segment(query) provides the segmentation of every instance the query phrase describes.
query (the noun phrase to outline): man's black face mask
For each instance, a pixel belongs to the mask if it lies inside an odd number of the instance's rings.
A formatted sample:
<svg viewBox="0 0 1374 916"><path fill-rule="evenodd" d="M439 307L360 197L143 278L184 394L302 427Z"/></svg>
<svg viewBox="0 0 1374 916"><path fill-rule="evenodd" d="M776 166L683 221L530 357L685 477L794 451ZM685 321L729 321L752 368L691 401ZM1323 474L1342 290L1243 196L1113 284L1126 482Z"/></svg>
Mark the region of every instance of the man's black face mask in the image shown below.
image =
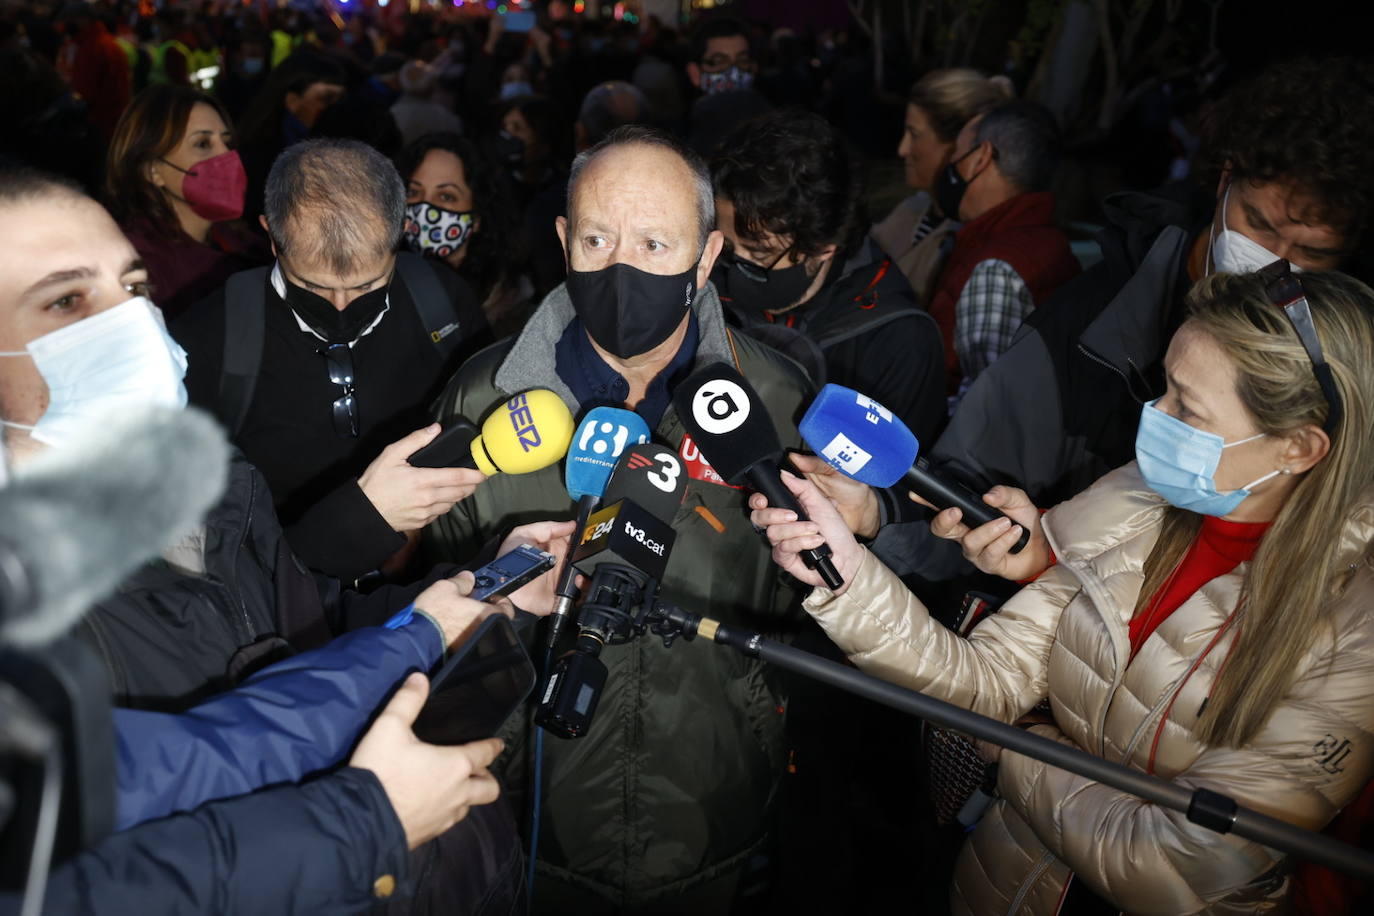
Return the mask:
<svg viewBox="0 0 1374 916"><path fill-rule="evenodd" d="M340 312L330 301L307 289L286 281L286 302L315 332L331 343L350 343L358 338L386 308L390 282L357 297Z"/></svg>
<svg viewBox="0 0 1374 916"><path fill-rule="evenodd" d="M623 263L617 263L595 271L568 270L566 285L573 307L595 343L618 358L625 359L646 353L663 343L679 325L696 295L696 263L676 276L652 274Z"/></svg>
<svg viewBox="0 0 1374 916"><path fill-rule="evenodd" d="M766 312L783 310L800 300L815 278L808 268L808 261L802 261L788 268L768 268L746 261L733 253L718 260L712 272L712 278L723 300L732 308L742 313L761 315Z"/></svg>

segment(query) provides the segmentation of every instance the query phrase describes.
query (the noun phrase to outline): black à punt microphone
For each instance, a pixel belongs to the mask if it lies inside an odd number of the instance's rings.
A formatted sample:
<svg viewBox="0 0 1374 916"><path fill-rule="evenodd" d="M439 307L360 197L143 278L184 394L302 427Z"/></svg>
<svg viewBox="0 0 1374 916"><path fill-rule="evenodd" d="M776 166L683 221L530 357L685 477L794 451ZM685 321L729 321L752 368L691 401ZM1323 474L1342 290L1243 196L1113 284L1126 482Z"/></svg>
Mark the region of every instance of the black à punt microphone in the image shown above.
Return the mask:
<svg viewBox="0 0 1374 916"><path fill-rule="evenodd" d="M699 370L681 384L674 395L674 404L680 419L711 466L732 485L747 485L763 494L771 506L792 510L801 521L808 518L780 477L781 443L762 399L742 375L726 363L715 363ZM800 552L802 559L808 568L816 570L830 589L840 588L844 581L831 561L829 544Z"/></svg>

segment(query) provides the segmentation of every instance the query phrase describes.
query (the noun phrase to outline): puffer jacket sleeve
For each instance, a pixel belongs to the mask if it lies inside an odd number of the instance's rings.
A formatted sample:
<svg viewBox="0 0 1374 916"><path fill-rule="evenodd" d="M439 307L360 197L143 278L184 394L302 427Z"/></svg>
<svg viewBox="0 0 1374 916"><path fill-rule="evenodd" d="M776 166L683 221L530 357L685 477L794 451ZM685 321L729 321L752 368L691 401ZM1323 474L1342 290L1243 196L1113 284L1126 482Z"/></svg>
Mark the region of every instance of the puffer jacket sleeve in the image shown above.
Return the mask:
<svg viewBox="0 0 1374 916"><path fill-rule="evenodd" d="M1000 758L999 791L1032 828L1042 843L1092 887L1129 913L1192 913L1236 892L1267 873L1279 860L1279 853L1232 835L1220 835L1188 822L1185 816L1098 783L1008 751ZM1309 829L1319 829L1356 796L1374 770L1374 690L1374 655L1365 639L1340 641L1320 656L1309 655L1310 666L1258 735L1246 747L1206 749L1173 780L1190 789L1204 787L1231 797L1242 805ZM1051 725L1034 729L1047 737L1067 740Z"/></svg>
<svg viewBox="0 0 1374 916"><path fill-rule="evenodd" d="M408 893L410 863L403 829L379 781L368 771L349 768L306 785L283 787L212 803L193 812L156 821L112 835L56 869L49 877L44 914L220 914L226 916L266 914L325 916L362 912L376 903L379 892ZM15 901L0 899L0 912L8 912Z"/></svg>
<svg viewBox="0 0 1374 916"><path fill-rule="evenodd" d="M348 754L378 709L408 670L428 671L443 653L442 637L430 621L420 618L398 629L369 628L346 634L320 649L287 659L259 672L236 689L216 697L180 715L124 709L115 711L117 751L117 825L121 829L178 811L190 810L210 800L251 792L270 784L296 782L316 771L335 766Z"/></svg>
<svg viewBox="0 0 1374 916"><path fill-rule="evenodd" d="M825 631L861 670L890 682L934 695L973 711L1008 723L1022 716L1046 696L1048 659L1061 613L1079 590L1078 581L1069 571L1055 566L1007 602L1000 611L980 624L967 641L932 619L926 609L896 576L867 551L849 587L841 597L817 587L803 604Z"/></svg>

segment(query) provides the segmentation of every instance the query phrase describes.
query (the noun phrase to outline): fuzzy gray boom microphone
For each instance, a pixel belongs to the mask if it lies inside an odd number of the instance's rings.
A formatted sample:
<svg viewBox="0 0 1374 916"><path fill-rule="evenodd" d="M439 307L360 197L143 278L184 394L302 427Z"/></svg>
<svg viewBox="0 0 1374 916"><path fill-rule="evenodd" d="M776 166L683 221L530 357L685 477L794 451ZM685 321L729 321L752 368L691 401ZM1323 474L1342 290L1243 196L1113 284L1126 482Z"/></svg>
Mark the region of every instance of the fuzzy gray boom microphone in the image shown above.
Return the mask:
<svg viewBox="0 0 1374 916"><path fill-rule="evenodd" d="M80 440L46 453L16 468L8 486L0 487L0 644L21 648L45 645L66 632L92 604L110 593L137 567L190 533L222 495L227 477L229 446L218 424L208 414L192 409L147 409L119 416Z"/></svg>

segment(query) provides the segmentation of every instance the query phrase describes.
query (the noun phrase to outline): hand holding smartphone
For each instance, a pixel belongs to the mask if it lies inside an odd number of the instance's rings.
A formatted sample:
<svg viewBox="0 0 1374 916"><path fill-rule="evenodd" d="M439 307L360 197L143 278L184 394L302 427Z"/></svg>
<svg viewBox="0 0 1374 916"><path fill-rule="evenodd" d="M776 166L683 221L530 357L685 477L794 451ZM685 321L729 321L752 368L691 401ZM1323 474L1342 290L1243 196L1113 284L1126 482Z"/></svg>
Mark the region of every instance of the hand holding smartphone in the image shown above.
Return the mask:
<svg viewBox="0 0 1374 916"><path fill-rule="evenodd" d="M415 734L427 743L443 745L461 744L494 736L532 690L536 680L534 667L512 624L504 614L493 612L431 678L430 696L413 726ZM510 594L555 565L554 556L527 545L521 545L475 571L475 585L469 597L481 601Z"/></svg>

